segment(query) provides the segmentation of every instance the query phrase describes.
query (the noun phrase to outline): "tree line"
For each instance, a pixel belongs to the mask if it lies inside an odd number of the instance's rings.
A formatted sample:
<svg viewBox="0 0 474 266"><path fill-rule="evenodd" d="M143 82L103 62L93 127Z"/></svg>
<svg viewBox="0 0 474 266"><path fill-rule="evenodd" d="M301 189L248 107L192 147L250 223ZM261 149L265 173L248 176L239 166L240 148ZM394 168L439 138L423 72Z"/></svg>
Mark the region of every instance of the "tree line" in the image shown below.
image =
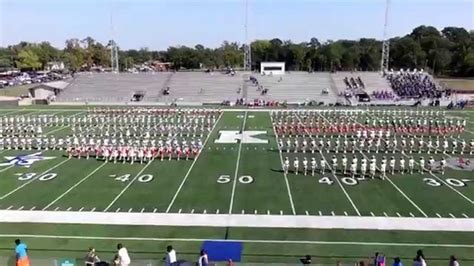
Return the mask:
<svg viewBox="0 0 474 266"><path fill-rule="evenodd" d="M316 38L312 38L307 42L295 43L289 40L282 40L276 38L269 40L256 40L251 43L252 59L252 69L259 69L261 62L270 61L276 61L285 62L287 70L304 71L324 71L347 70L376 71L380 69L382 41L374 39L364 38L357 40L342 40L321 42ZM419 26L407 35L390 39L390 67L395 69L406 68L422 68L430 71L437 75L458 76L474 76L474 32L458 27L446 27L440 31L431 26ZM0 70L12 68L41 70L51 61L63 61L69 69L74 71L95 66L110 67L110 41L105 45L89 37L82 39L72 39L66 40L64 49L57 49L48 42L35 43L21 42L15 45L0 48ZM119 50L119 65L121 70L153 60L158 60L162 62L171 62L174 69L194 69L201 68L220 69L225 67L242 68L244 52L244 46L236 42L224 41L219 48L209 48L199 44L193 47L183 46L170 47L165 51L156 51L145 48L125 50Z"/></svg>

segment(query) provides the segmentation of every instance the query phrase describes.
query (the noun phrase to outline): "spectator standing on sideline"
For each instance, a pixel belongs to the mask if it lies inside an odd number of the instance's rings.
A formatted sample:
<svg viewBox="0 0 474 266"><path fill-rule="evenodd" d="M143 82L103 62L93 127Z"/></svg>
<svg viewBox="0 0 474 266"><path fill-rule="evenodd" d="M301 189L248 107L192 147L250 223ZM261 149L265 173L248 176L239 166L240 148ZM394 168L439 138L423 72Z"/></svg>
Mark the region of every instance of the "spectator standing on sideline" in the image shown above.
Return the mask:
<svg viewBox="0 0 474 266"><path fill-rule="evenodd" d="M167 245L167 254L165 260L165 265L170 266L177 266L177 259L176 252L170 244L168 247Z"/></svg>
<svg viewBox="0 0 474 266"><path fill-rule="evenodd" d="M131 261L130 257L129 257L127 249L120 243L117 245L118 253L118 261L120 266L126 266L130 265Z"/></svg>
<svg viewBox="0 0 474 266"><path fill-rule="evenodd" d="M209 262L208 261L208 257L207 253L203 248L200 252L200 255L198 259L198 266L207 266Z"/></svg>
<svg viewBox="0 0 474 266"><path fill-rule="evenodd" d="M16 239L15 241L16 247L15 246L16 260L16 266L30 266L30 263L27 252L27 245L23 243L22 243L20 239Z"/></svg>
<svg viewBox="0 0 474 266"><path fill-rule="evenodd" d="M423 250L419 250L418 249L417 254L414 260L414 266L427 266L424 255L422 251Z"/></svg>
<svg viewBox="0 0 474 266"><path fill-rule="evenodd" d="M399 257L395 257L397 258L394 258L394 261L393 266L403 266L403 265Z"/></svg>
<svg viewBox="0 0 474 266"><path fill-rule="evenodd" d="M449 257L451 258L450 259L449 266L459 266L459 264L456 257L453 255Z"/></svg>
<svg viewBox="0 0 474 266"><path fill-rule="evenodd" d="M85 265L88 266L93 266L100 262L100 260L98 256L96 254L95 249L91 247L85 258Z"/></svg>

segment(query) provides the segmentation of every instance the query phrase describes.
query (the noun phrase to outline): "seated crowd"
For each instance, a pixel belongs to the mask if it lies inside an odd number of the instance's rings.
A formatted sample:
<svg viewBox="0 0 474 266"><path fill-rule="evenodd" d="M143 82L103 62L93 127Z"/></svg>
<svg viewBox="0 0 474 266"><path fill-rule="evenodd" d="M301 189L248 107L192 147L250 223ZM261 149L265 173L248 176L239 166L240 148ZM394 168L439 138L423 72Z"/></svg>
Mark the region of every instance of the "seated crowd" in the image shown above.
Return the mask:
<svg viewBox="0 0 474 266"><path fill-rule="evenodd" d="M394 96L393 92L386 90L379 90L381 91L376 91L372 92L372 93L371 97L378 100L391 100L395 99L395 94Z"/></svg>
<svg viewBox="0 0 474 266"><path fill-rule="evenodd" d="M406 72L402 68L399 72L395 72L391 71L388 73L384 73L385 77L386 77L395 93L400 97L409 98L442 98L443 92L437 88L436 84L432 80L429 75L421 70L414 69L413 71L406 70Z"/></svg>

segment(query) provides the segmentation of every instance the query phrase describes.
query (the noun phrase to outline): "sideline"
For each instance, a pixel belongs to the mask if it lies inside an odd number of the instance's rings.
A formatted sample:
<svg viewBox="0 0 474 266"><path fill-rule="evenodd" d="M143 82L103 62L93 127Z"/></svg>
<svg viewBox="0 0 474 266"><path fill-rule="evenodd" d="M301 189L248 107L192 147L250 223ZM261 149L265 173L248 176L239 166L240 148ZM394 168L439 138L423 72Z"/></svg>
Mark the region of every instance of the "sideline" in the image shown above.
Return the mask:
<svg viewBox="0 0 474 266"><path fill-rule="evenodd" d="M5 210L0 210L0 222L7 223L40 223L63 224L92 224L115 225L140 225L163 226L194 226L217 227L245 227L268 228L302 228L325 229L364 229L387 230L426 231L451 231L474 232L474 218L455 218L389 217L330 216L283 215L215 214L138 213L92 212L51 211Z"/></svg>

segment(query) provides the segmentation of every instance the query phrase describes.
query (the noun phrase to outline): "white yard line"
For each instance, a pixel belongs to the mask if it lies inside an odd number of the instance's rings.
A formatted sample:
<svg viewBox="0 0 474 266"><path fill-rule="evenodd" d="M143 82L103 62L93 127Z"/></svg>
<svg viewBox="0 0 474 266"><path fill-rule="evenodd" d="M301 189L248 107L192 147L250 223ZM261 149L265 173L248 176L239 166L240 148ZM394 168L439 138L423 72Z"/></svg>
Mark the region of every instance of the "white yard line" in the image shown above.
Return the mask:
<svg viewBox="0 0 474 266"><path fill-rule="evenodd" d="M185 226L208 227L244 227L267 228L349 229L390 230L415 231L429 231L474 232L474 218L441 218L433 217L427 218L421 217L349 216L339 215L335 216L287 215L274 214L269 216L265 213L257 214L213 214L209 213L205 214L199 213L191 214L163 213L117 212L65 211L56 211L0 210L0 223L37 223L60 224L81 224L143 226Z"/></svg>
<svg viewBox="0 0 474 266"><path fill-rule="evenodd" d="M15 166L16 165L11 165L9 166L4 168L0 170L0 173L5 171Z"/></svg>
<svg viewBox="0 0 474 266"><path fill-rule="evenodd" d="M69 158L53 166L40 174L36 175L35 177L31 179L27 182L9 192L1 197L0 196L0 200L2 200L14 193L31 183L33 182L40 177L52 170L56 168L69 161L72 158Z"/></svg>
<svg viewBox="0 0 474 266"><path fill-rule="evenodd" d="M347 192L344 187L341 183L339 179L337 177L334 172L337 169L332 169L332 167L325 157L323 153L324 152L320 152L321 155L325 161L333 177L336 181L345 195L348 200L354 209L358 216L361 216L361 214L357 207L350 196ZM299 123L302 124L300 117L299 117L297 112L294 113L294 114L298 120ZM306 130L306 132L313 141L314 139L311 134L311 133ZM318 115L325 119L320 113L319 111L318 114Z"/></svg>
<svg viewBox="0 0 474 266"><path fill-rule="evenodd" d="M90 173L85 177L75 184L62 194L42 209L42 210L46 210L74 189L94 174L104 166L107 164L107 161L106 161L103 163Z"/></svg>
<svg viewBox="0 0 474 266"><path fill-rule="evenodd" d="M243 134L242 134L241 135L241 139L240 140L238 149L238 153L236 163L233 183L231 195L229 206L229 214L232 214L234 200L236 187L237 181L237 177L240 163L241 151L243 139ZM248 112L246 111L244 114L244 116L241 130L239 131L242 133L245 129L245 128L247 117Z"/></svg>
<svg viewBox="0 0 474 266"><path fill-rule="evenodd" d="M437 179L444 184L449 188L455 192L463 198L467 200L469 203L474 204L474 201L468 197L466 196L458 190L453 187L433 173L429 173L429 174ZM403 153L401 154L407 158L409 158L409 156ZM415 161L416 164L419 165L419 163ZM413 136L414 135L409 133L409 135ZM360 126L361 124L356 121ZM439 152L439 149L438 150Z"/></svg>
<svg viewBox="0 0 474 266"><path fill-rule="evenodd" d="M46 136L55 132L57 132L65 129L69 127L69 125L65 125L67 126L63 126L47 132L46 131L45 136Z"/></svg>
<svg viewBox="0 0 474 266"><path fill-rule="evenodd" d="M110 203L103 211L103 212L107 212L112 206L128 189L138 178L146 169L153 161L154 160L150 160L140 171L127 185Z"/></svg>
<svg viewBox="0 0 474 266"><path fill-rule="evenodd" d="M212 240L228 242L258 243L265 244L301 244L324 245L351 245L374 246L394 246L401 247L399 246L416 247L439 247L462 248L473 248L474 245L466 244L436 243L414 243L392 242L375 242L341 241L321 241L299 240L274 240L252 239L221 239L215 238L208 239L186 238L156 238L134 237L117 237L93 236L61 235L39 235L17 234L1 234L0 238L17 238L50 239L96 240L111 240L134 241L143 241L166 242L202 242Z"/></svg>
<svg viewBox="0 0 474 266"><path fill-rule="evenodd" d="M293 215L296 215L295 207L290 187L288 177L284 170L283 173L285 180L287 190L290 203ZM272 124L272 128L275 136L275 144L278 146L278 137L277 133L273 124L273 120L271 114L271 112L269 112L270 118ZM277 147L277 148L279 155L280 160L280 164L282 167L284 163L282 155L278 147Z"/></svg>
<svg viewBox="0 0 474 266"><path fill-rule="evenodd" d="M190 167L184 177L181 183L173 197L171 201L166 210L167 214L171 209L182 188L187 180L195 164L201 155L205 150L205 147L210 137L213 133L216 127L224 113L225 112L222 112L216 121L208 135L207 135L202 148L201 150L193 161Z"/></svg>

